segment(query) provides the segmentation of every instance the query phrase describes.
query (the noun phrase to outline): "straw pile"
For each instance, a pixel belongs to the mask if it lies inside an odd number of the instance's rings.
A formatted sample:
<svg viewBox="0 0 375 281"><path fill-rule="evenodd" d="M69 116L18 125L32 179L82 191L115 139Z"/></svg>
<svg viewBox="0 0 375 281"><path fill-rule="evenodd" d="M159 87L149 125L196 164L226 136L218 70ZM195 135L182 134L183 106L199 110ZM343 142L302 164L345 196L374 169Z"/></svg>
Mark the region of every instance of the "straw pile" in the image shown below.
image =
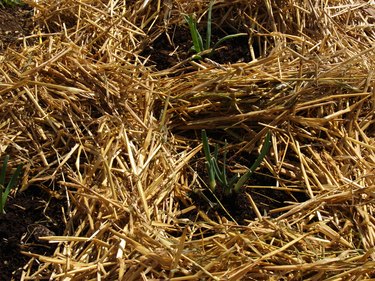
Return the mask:
<svg viewBox="0 0 375 281"><path fill-rule="evenodd" d="M19 162L27 163L22 189L32 185L47 186L55 196L66 196L66 235L44 238L53 243L59 243L54 255L49 257L28 253L31 262L25 267L24 280L47 278L54 280L360 280L374 277L375 255L374 200L375 176L374 116L375 96L375 9L370 1L269 1L216 1L213 12L213 22L248 32L251 61L219 64L211 60L193 61L187 57L166 69L158 68L144 51L167 33L172 42L175 28L187 28L182 15L194 13L204 22L208 1L27 1L35 10L35 28L32 34L24 38L20 49L8 48L1 56L1 148ZM287 193L298 192L306 195L306 201L285 203L283 207L257 216L239 224L223 216L209 217L190 196L193 188L205 186L200 140L200 129L213 129L220 140L232 135L230 164L233 168L241 155L256 154L267 130L272 132L272 148L261 168L276 184L266 187ZM30 270L38 262L39 271ZM172 56L178 55L178 45Z"/></svg>

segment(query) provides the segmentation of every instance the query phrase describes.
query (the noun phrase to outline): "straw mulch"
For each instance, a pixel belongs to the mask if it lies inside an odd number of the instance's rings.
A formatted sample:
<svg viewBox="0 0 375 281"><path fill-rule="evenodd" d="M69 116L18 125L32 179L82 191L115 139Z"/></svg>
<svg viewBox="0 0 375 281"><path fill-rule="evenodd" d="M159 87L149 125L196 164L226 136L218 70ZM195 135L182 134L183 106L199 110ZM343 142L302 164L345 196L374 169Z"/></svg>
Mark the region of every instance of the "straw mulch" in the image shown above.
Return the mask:
<svg viewBox="0 0 375 281"><path fill-rule="evenodd" d="M35 10L35 27L33 34L23 39L22 47L7 49L1 56L1 152L7 151L16 161L27 163L21 189L34 185L48 186L55 196L66 196L66 230L64 236L44 238L58 246L53 257L27 253L31 260L25 268L23 280L37 280L48 277L52 280L358 280L374 277L375 256L374 199L375 175L374 117L375 95L375 7L368 1L244 1L217 1L214 7L214 20L248 32L253 61L219 64L209 60L192 61L188 58L167 69L157 69L143 51L166 32L171 39L176 26L185 26L183 14L195 13L204 22L208 1L68 1L27 1ZM268 188L288 193L295 191L306 194L306 201L287 203L280 209L262 213L240 225L225 216L209 217L190 196L192 188L205 187L204 173L199 169L204 163L199 137L201 129L213 129L224 134L241 136L228 144L236 152L230 160L233 167L239 155L256 154L267 131L272 131L272 149L261 166L276 183ZM30 270L37 263L40 270Z"/></svg>

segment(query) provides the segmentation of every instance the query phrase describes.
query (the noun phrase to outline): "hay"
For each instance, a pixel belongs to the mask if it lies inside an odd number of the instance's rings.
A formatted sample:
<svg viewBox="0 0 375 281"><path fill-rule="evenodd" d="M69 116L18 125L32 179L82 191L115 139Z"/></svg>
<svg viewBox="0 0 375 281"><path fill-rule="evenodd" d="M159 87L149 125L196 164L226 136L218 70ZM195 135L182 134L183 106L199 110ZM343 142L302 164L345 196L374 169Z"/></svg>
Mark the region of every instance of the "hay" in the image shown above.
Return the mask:
<svg viewBox="0 0 375 281"><path fill-rule="evenodd" d="M374 209L375 163L374 132L375 7L364 1L248 1L217 2L214 7L214 19L248 31L252 61L220 65L211 60L193 61L188 57L170 68L158 71L152 64L152 57L142 55L144 49L165 34L172 39L176 25L183 25L183 13L195 12L203 22L207 4L200 1L67 1L52 3L48 1L25 1L35 8L35 28L33 34L24 38L20 50L10 48L2 54L0 62L1 128L1 153L6 152L19 162L28 163L21 190L31 185L47 186L53 196L67 196L66 230L63 236L42 238L58 245L54 255L50 257L23 252L31 258L24 271L23 280L37 280L48 277L52 280L298 280L361 280L374 277L375 247ZM307 201L293 202L264 216L258 209L257 217L242 226L222 216L208 217L190 197L191 189L204 185L195 162L202 162L200 140L190 136L204 128L215 128L238 138L229 144L235 152L229 161L234 164L241 153L250 153L257 149L267 130L272 130L272 152L262 166L275 179L276 185L266 187L287 193L296 191L307 195ZM31 271L34 263L39 263L39 270ZM248 202L256 207L251 195Z"/></svg>

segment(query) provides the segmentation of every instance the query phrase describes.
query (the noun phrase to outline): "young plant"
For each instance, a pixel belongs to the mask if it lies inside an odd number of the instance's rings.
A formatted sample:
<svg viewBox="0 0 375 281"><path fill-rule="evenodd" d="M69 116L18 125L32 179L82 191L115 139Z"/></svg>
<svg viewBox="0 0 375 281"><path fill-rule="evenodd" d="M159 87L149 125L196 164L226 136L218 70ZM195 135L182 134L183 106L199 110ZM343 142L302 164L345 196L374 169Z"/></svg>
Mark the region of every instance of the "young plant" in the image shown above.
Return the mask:
<svg viewBox="0 0 375 281"><path fill-rule="evenodd" d="M8 154L4 159L2 168L0 174L0 211L3 215L5 212L4 208L10 191L10 190L16 186L18 179L20 176L22 169L22 164L18 165L15 172L11 177L10 180L6 186L5 188L5 185L6 171L9 158Z"/></svg>
<svg viewBox="0 0 375 281"><path fill-rule="evenodd" d="M254 172L260 165L263 160L268 153L271 145L271 135L269 132L266 136L262 147L259 155L253 164L245 174L240 177L236 175L228 179L226 171L226 147L227 143L225 142L222 168L220 168L218 158L218 147L216 143L213 155L211 155L210 147L209 147L207 135L205 130L202 130L202 137L203 149L205 156L209 179L209 186L212 191L215 191L218 182L224 190L224 194L228 196L234 192L237 193L239 192L241 188Z"/></svg>
<svg viewBox="0 0 375 281"><path fill-rule="evenodd" d="M196 59L202 59L200 53L207 51L211 48L211 43L212 27L211 29L212 21L212 8L215 0L211 0L209 6L208 11L208 15L206 33L206 39L204 43L202 37L197 28L197 23L195 17L191 15L186 15L185 20L188 24L193 43L192 49L198 54L193 57ZM233 34L225 36L217 41L208 53L211 54L215 51L217 47L227 40L230 39L241 36L246 36L248 33L236 33L238 34Z"/></svg>
<svg viewBox="0 0 375 281"><path fill-rule="evenodd" d="M4 5L10 6L23 5L24 3L20 0L0 0L0 7L1 5L4 9Z"/></svg>

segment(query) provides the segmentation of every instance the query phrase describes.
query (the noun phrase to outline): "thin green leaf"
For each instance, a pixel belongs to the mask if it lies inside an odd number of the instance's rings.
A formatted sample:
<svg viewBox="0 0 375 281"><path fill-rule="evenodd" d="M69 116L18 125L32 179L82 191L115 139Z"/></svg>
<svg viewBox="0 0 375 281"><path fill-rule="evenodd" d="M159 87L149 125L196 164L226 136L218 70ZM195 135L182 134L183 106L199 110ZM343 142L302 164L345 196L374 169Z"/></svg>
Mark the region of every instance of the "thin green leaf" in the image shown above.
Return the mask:
<svg viewBox="0 0 375 281"><path fill-rule="evenodd" d="M267 133L265 140L259 155L253 164L247 172L242 176L240 178L236 184L234 188L234 192L238 193L240 189L246 181L250 178L253 173L259 166L265 157L268 153L270 149L271 143L271 133Z"/></svg>
<svg viewBox="0 0 375 281"><path fill-rule="evenodd" d="M214 159L217 160L218 158L218 146L219 145L215 144L215 147L213 155Z"/></svg>
<svg viewBox="0 0 375 281"><path fill-rule="evenodd" d="M203 39L202 39L201 35L196 27L195 27L197 32L198 41L199 47L199 51L196 53L199 53L203 51L204 51ZM195 25L196 26L196 22Z"/></svg>
<svg viewBox="0 0 375 281"><path fill-rule="evenodd" d="M194 48L197 53L199 53L203 51L203 45L202 38L197 28L195 18L194 20L193 16L185 16L185 21L188 23L191 35L193 42Z"/></svg>
<svg viewBox="0 0 375 281"><path fill-rule="evenodd" d="M222 186L224 182L223 177L223 173L220 169L218 161L218 146L219 145L215 144L215 148L213 154L212 162L214 171L216 176L217 176L218 180L219 181Z"/></svg>
<svg viewBox="0 0 375 281"><path fill-rule="evenodd" d="M8 196L10 192L10 190L16 187L16 184L21 173L22 169L22 165L19 165L16 170L14 174L12 176L7 186L2 195L2 206L4 207Z"/></svg>
<svg viewBox="0 0 375 281"><path fill-rule="evenodd" d="M0 174L0 212L3 213L4 213L4 209L5 201L7 201L2 199L5 198L5 197L3 193L4 188L5 190L5 180L7 164L9 159L9 155L6 155L4 159L2 168Z"/></svg>
<svg viewBox="0 0 375 281"><path fill-rule="evenodd" d="M212 22L212 9L214 4L214 0L211 0L209 5L208 14L207 26L206 35L206 41L205 48L206 50L210 48L211 44L212 26L211 28Z"/></svg>
<svg viewBox="0 0 375 281"><path fill-rule="evenodd" d="M212 166L210 166L207 162L207 167L209 179L209 185L211 189L212 190L214 191L216 187L216 181L215 172Z"/></svg>
<svg viewBox="0 0 375 281"><path fill-rule="evenodd" d="M214 162L212 159L208 141L208 138L205 130L202 130L201 133L202 141L203 145L203 149L207 163L207 167L209 179L209 185L212 190L214 190L216 187L215 173L214 166Z"/></svg>
<svg viewBox="0 0 375 281"><path fill-rule="evenodd" d="M228 187L229 187L228 184L226 169L226 156L227 152L226 147L227 149L227 141L225 140L224 148L223 159L223 175L224 185Z"/></svg>
<svg viewBox="0 0 375 281"><path fill-rule="evenodd" d="M245 33L236 33L238 34L234 34L228 35L222 38L216 43L215 44L212 49L211 52L212 53L214 52L216 48L220 46L221 44L227 40L242 36L246 36L249 34Z"/></svg>
<svg viewBox="0 0 375 281"><path fill-rule="evenodd" d="M223 173L220 169L218 165L218 163L215 158L213 161L215 174L218 180L221 185L225 185L225 182Z"/></svg>
<svg viewBox="0 0 375 281"><path fill-rule="evenodd" d="M202 141L203 145L203 149L205 156L206 159L209 164L212 165L212 162L210 149L209 147L207 135L205 130L202 130L201 133Z"/></svg>
<svg viewBox="0 0 375 281"><path fill-rule="evenodd" d="M9 195L11 189L15 187L22 170L22 164L18 165L18 166L15 172L11 177L11 178L5 189L5 181L6 169L9 158L8 154L4 160L2 169L0 175L0 210L3 214L4 213L4 209L8 195Z"/></svg>
<svg viewBox="0 0 375 281"><path fill-rule="evenodd" d="M4 4L11 7L18 5L21 6L25 4L22 1L18 0L3 0L1 1L0 2L0 6L4 7L4 8L6 7L2 4Z"/></svg>
<svg viewBox="0 0 375 281"><path fill-rule="evenodd" d="M10 188L11 189L15 187L19 178L21 174L23 165L21 164L19 165L18 165L15 172L12 176L9 183L8 182L7 188Z"/></svg>

